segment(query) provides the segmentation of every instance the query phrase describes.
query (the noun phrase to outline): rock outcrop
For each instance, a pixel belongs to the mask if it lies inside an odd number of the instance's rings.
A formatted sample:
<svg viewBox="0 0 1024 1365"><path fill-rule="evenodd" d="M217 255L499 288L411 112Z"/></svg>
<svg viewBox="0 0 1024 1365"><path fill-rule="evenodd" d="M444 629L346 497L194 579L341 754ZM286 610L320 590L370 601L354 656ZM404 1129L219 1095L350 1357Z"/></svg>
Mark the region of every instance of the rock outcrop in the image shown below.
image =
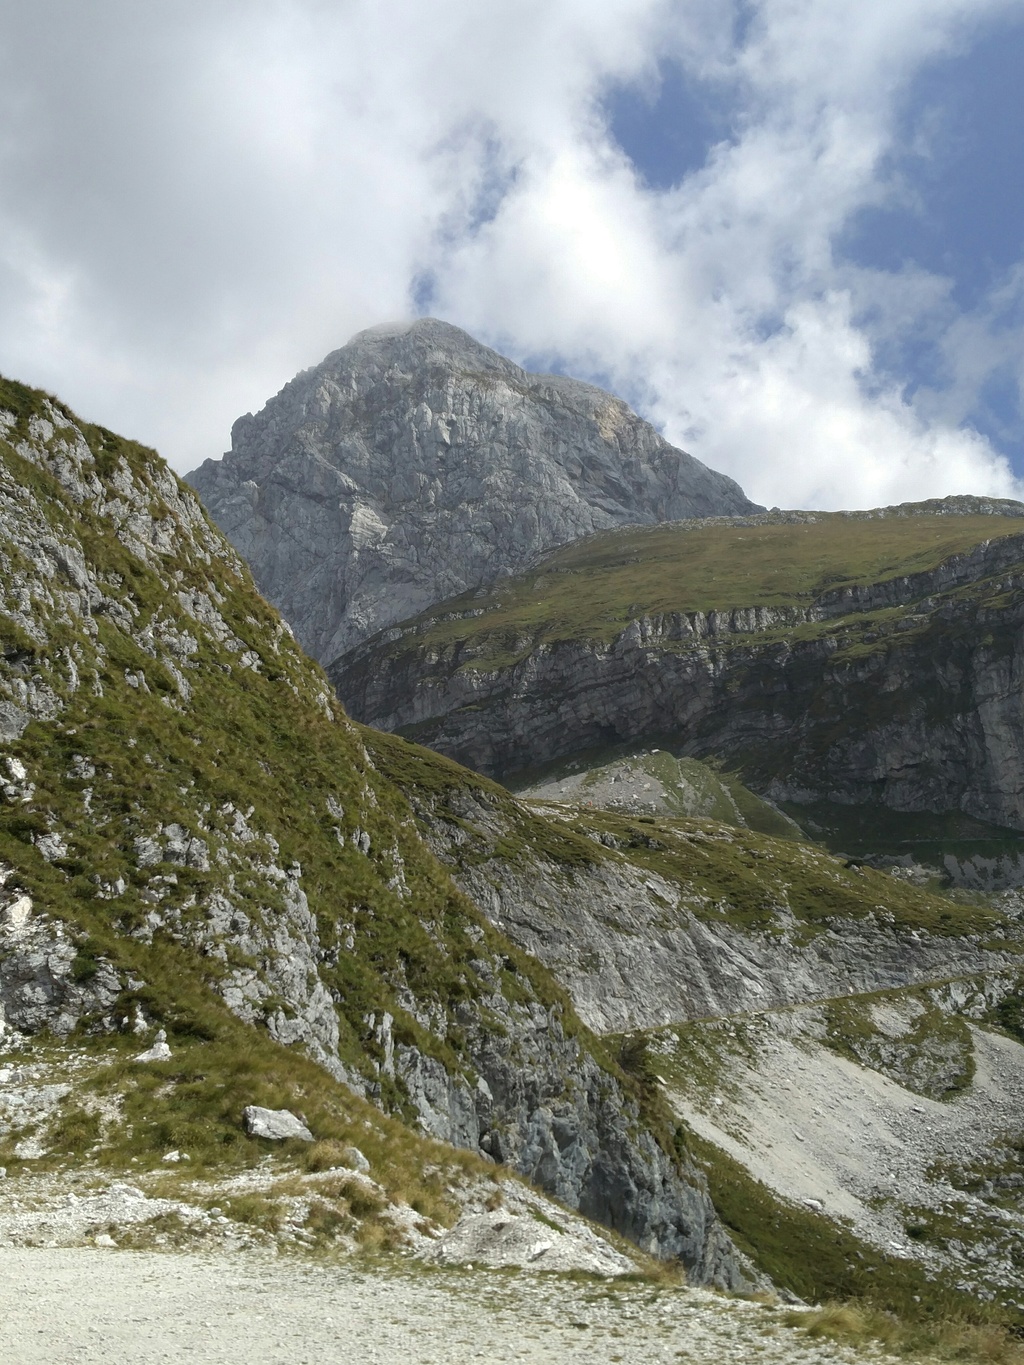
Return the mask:
<svg viewBox="0 0 1024 1365"><path fill-rule="evenodd" d="M725 1018L982 973L1017 980L1021 929L998 914L982 911L978 917L897 877L831 857L815 846L704 820L685 822L602 812L585 805L565 805L558 816L564 839L555 842L533 804L517 801L501 789L420 750L424 770L437 763L436 776L407 786L425 836L460 885L499 930L546 965L568 989L579 1014L596 1033L623 1033L687 1020ZM394 752L384 736L368 739L383 771L390 770Z"/></svg>
<svg viewBox="0 0 1024 1365"><path fill-rule="evenodd" d="M503 778L583 751L654 743L693 757L714 755L740 765L752 786L776 800L874 805L900 811L961 812L997 826L1024 830L1024 536L1003 534L926 571L823 592L804 604L636 615L612 640L589 640L581 630L509 640L504 658L491 662L478 643L451 630L442 644L431 639L428 619L379 636L337 662L330 677L352 713L362 721L414 737L474 769ZM432 620L448 622L442 607Z"/></svg>
<svg viewBox="0 0 1024 1365"><path fill-rule="evenodd" d="M308 651L325 664L377 630L445 598L519 571L540 552L598 529L696 516L744 514L757 510L736 484L671 445L619 400L587 384L560 376L528 373L449 324L423 318L411 324L369 329L290 382L259 414L240 417L232 431L232 450L220 461L208 460L188 477L216 521L248 562L263 593L281 610Z"/></svg>
<svg viewBox="0 0 1024 1365"><path fill-rule="evenodd" d="M528 1216L516 1216L502 1210L464 1216L440 1241L430 1259L442 1265L461 1264L507 1267L532 1271L573 1271L612 1276L629 1274L635 1269L629 1260L595 1237L587 1238L563 1232L560 1228L547 1226Z"/></svg>

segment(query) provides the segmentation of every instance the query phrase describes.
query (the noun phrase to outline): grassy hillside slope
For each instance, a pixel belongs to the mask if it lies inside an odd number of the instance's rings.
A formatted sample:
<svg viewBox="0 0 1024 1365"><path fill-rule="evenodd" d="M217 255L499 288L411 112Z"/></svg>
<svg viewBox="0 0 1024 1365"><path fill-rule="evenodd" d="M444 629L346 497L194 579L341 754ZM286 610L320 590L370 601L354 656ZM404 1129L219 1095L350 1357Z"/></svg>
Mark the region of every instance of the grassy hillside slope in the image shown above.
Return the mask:
<svg viewBox="0 0 1024 1365"><path fill-rule="evenodd" d="M698 1277L736 1283L739 1273L695 1169L673 1154L670 1125L585 1028L552 976L490 924L423 843L402 792L377 770L316 666L301 653L281 619L255 592L249 573L188 490L151 451L86 424L45 394L4 382L0 395L0 1001L8 1046L41 1032L89 1040L110 1050L111 1077L133 1077L132 1053L161 1026L173 1050L172 1079L144 1069L130 1081L134 1097L103 1140L113 1151L145 1147L154 1161L172 1140L199 1146L209 1161L262 1151L241 1133L241 1101L294 1102L310 1117L345 1108L343 1081L420 1131L500 1158L563 1199L666 1255L684 1257ZM553 1124L572 1136L566 1156L551 1135ZM324 1136L340 1140L347 1132L324 1119ZM282 1052L295 1047L319 1067Z"/></svg>
<svg viewBox="0 0 1024 1365"><path fill-rule="evenodd" d="M451 600L396 628L414 637L417 648L442 649L457 642L473 653L474 667L502 666L531 647L572 639L609 643L636 617L742 608L810 606L824 594L926 572L988 540L1019 538L1024 559L1024 504L995 504L1004 515L983 513L984 500L962 498L942 503L912 504L871 514L828 513L780 514L777 521L759 516L734 525L715 521L627 528L592 535L544 557L532 571Z"/></svg>

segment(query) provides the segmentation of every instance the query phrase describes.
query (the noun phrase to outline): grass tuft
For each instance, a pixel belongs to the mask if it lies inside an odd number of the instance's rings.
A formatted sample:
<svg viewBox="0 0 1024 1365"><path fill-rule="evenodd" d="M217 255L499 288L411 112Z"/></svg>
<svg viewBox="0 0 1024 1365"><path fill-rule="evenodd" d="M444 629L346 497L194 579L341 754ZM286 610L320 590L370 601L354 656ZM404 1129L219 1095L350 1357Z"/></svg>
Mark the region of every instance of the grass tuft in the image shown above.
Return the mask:
<svg viewBox="0 0 1024 1365"><path fill-rule="evenodd" d="M856 1346L879 1345L902 1356L936 1362L972 1362L976 1365L1023 1365L1024 1345L1003 1326L973 1322L954 1315L936 1322L905 1319L863 1303L851 1302L831 1302L811 1311L791 1311L783 1318L787 1325L797 1328L814 1338L824 1338Z"/></svg>

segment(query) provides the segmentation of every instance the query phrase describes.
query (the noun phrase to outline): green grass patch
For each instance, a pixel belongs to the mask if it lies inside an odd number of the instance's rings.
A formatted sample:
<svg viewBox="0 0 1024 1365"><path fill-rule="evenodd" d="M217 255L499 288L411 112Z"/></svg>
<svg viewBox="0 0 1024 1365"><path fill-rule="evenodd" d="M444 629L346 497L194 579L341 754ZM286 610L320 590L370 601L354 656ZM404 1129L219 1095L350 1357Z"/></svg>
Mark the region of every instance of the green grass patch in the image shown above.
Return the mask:
<svg viewBox="0 0 1024 1365"><path fill-rule="evenodd" d="M816 513L809 521L734 525L681 523L601 532L548 555L536 570L454 599L407 623L410 632L386 649L388 653L459 647L460 663L489 669L506 668L542 644L563 640L611 641L635 618L760 606L793 608L810 604L825 593L923 572L990 539L1021 535L1019 520L981 515L934 515L925 504L917 514L877 517Z"/></svg>
<svg viewBox="0 0 1024 1365"><path fill-rule="evenodd" d="M978 1323L960 1313L931 1322L924 1321L919 1317L908 1319L874 1308L868 1302L829 1303L811 1312L791 1311L784 1320L813 1339L826 1339L859 1349L882 1346L888 1353L935 1362L976 1362L980 1365L1019 1365L1024 1359L1024 1347L1005 1325Z"/></svg>
<svg viewBox="0 0 1024 1365"><path fill-rule="evenodd" d="M480 813L501 824L501 834L461 850L460 857L485 859L495 855L511 860L526 856L554 863L568 869L596 865L605 856L602 849L584 835L558 821L545 819L523 804L514 800L505 788L434 751L389 734L363 727L359 731L377 767L416 805L448 819L453 826L471 835L480 830Z"/></svg>
<svg viewBox="0 0 1024 1365"><path fill-rule="evenodd" d="M569 824L580 832L594 833L628 861L677 885L683 893L682 908L704 919L747 930L774 932L780 928L779 911L785 910L803 924L805 933L821 932L831 921L874 916L895 927L947 936L975 933L1002 940L1007 921L988 905L964 903L951 915L950 900L868 867L850 866L818 847L694 819L634 818L596 810L576 813Z"/></svg>
<svg viewBox="0 0 1024 1365"><path fill-rule="evenodd" d="M881 992L831 1001L824 1008L825 1040L832 1049L858 1063L887 1076L905 1088L933 1099L951 1100L971 1086L975 1073L975 1056L970 1028L965 1018L942 1010L924 988L896 993ZM879 1024L879 1011L886 1015L886 1028Z"/></svg>

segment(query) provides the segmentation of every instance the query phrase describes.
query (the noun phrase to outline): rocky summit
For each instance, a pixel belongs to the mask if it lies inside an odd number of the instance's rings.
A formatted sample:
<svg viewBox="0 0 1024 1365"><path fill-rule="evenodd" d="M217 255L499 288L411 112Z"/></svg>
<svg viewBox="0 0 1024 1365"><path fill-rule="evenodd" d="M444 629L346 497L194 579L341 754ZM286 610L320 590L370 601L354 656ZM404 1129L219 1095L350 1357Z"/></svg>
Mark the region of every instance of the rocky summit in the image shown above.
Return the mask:
<svg viewBox="0 0 1024 1365"><path fill-rule="evenodd" d="M305 648L325 664L371 634L445 597L474 589L527 566L538 553L603 528L689 517L740 514L757 510L734 482L672 446L620 401L597 388L563 376L529 373L449 324L422 318L414 323L371 328L290 382L259 414L240 417L232 431L232 448L221 461L209 460L187 477L218 524L251 566L260 590L279 607Z"/></svg>

